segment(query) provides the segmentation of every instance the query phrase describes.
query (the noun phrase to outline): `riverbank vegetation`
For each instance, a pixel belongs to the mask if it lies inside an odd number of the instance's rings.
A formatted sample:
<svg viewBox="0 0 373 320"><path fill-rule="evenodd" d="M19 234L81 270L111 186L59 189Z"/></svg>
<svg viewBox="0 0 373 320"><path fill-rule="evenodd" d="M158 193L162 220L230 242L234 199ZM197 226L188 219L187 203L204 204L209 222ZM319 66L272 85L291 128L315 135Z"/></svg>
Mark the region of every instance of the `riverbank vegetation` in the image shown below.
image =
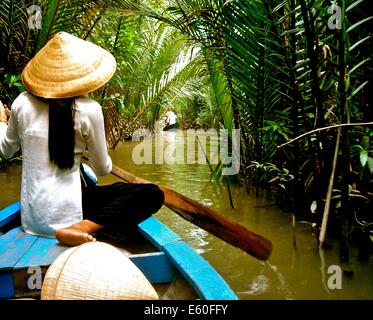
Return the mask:
<svg viewBox="0 0 373 320"><path fill-rule="evenodd" d="M260 194L264 191L271 194L277 202L286 205L294 217L311 222L318 231L320 244L324 244L326 227L340 239L340 258L347 263L349 259L349 244L358 240L360 248L359 259L367 260L372 247L373 205L373 117L371 95L367 94L372 82L372 20L367 0L340 0L335 2L320 0L230 0L115 0L80 1L76 0L17 1L5 0L0 3L0 99L9 104L23 90L20 74L24 66L52 35L59 31L67 31L97 43L112 52L118 61L118 71L111 82L95 94L95 98L103 105L109 145L114 147L140 127L151 127L168 109L178 113L181 128L214 128L241 129L241 169L238 177L250 193ZM30 29L30 21L36 26L37 11L26 12L33 3L41 6L41 29Z"/></svg>

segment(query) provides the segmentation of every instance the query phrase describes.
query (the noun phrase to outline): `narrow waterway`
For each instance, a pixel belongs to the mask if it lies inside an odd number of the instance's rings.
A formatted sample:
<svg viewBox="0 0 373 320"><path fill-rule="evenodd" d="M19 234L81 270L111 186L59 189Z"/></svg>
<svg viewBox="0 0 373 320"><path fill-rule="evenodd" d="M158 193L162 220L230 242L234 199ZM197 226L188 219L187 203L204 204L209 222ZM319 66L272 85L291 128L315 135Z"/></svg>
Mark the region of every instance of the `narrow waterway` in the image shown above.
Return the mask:
<svg viewBox="0 0 373 320"><path fill-rule="evenodd" d="M157 152L166 156L171 150L169 141L160 147L155 148L154 141L149 140L147 146L143 148L145 142L128 142L120 144L115 151L110 152L114 164L138 176L154 182L166 185L173 189L210 207L221 214L233 219L271 240L274 247L270 259L266 262L262 262L239 250L186 221L164 206L155 216L181 236L180 237L194 247L223 277L241 299L373 299L373 260L369 263L361 263L357 261L357 253L352 250L350 266L341 266L354 274L341 275L341 289L333 289L332 283L336 284L335 273L328 274L328 267L335 265L340 265L338 255L338 244L331 241L328 250L320 252L315 238L311 233L309 225L300 221L296 223L296 230L294 235L289 214L280 210L263 198L257 198L247 195L243 188L231 186L231 191L235 208L231 209L227 188L224 183L215 183L210 181L210 170L207 164L202 164L176 160L176 164L154 163L162 157ZM18 162L0 170L0 204L1 208L17 200L19 193L21 167ZM186 150L185 133L179 131L172 142ZM147 151L151 155L148 164L139 165L135 163L140 157L146 158ZM101 185L119 180L112 176L100 178ZM293 244L294 236L296 241L296 250ZM198 152L196 147L196 158Z"/></svg>

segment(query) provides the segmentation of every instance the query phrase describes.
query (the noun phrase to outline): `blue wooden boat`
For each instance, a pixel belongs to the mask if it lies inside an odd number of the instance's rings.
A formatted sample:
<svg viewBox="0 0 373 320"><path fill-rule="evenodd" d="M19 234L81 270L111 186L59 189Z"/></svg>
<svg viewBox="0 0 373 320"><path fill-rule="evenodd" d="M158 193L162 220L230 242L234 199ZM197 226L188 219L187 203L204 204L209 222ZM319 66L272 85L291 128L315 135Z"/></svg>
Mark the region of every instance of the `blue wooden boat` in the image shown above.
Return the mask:
<svg viewBox="0 0 373 320"><path fill-rule="evenodd" d="M236 300L237 297L217 271L191 247L176 234L154 217L151 217L138 225L139 235L143 241L143 245L130 246L123 248L131 252L130 258L145 275L157 291L161 299L191 299ZM24 233L19 224L20 220L20 204L17 202L0 211L0 299L19 298L31 297L36 298L40 297L40 288L32 288L28 285L30 277L34 274L29 271L39 267L44 274L49 265L63 252L69 248L62 245L55 239L47 238ZM140 241L136 240L136 244Z"/></svg>

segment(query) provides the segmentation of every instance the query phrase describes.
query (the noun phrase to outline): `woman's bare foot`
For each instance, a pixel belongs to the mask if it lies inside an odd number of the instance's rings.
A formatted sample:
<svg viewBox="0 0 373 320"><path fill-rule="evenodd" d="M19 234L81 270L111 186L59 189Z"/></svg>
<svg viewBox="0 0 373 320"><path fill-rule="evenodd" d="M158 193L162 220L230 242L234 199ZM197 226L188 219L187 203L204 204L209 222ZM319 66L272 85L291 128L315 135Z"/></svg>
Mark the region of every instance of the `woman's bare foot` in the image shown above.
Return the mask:
<svg viewBox="0 0 373 320"><path fill-rule="evenodd" d="M97 241L94 237L87 233L73 227L69 227L67 228L61 229L56 231L56 237L62 244L70 246L76 246L82 244L86 242Z"/></svg>
<svg viewBox="0 0 373 320"><path fill-rule="evenodd" d="M69 246L75 246L80 245L86 242L93 242L97 240L89 234L102 228L102 226L94 223L88 220L83 220L83 221L63 229L56 230L56 238L63 244Z"/></svg>

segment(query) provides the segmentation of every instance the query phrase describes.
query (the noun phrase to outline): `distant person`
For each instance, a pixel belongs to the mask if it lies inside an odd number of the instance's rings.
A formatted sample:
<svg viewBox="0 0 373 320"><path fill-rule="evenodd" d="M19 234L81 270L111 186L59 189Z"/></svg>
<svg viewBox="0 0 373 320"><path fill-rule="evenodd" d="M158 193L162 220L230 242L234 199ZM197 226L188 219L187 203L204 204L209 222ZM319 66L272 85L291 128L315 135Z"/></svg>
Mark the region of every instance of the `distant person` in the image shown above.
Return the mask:
<svg viewBox="0 0 373 320"><path fill-rule="evenodd" d="M169 111L166 113L165 122L165 126L163 127L163 131L167 131L171 129L176 129L178 128L177 117L175 113L171 111Z"/></svg>
<svg viewBox="0 0 373 320"><path fill-rule="evenodd" d="M6 159L10 158L21 146L22 151L21 216L22 226L25 232L47 237L56 237L62 244L74 246L96 239L90 234L102 229L105 233L119 235L124 232L135 230L138 224L159 210L164 201L164 193L154 184L127 184L121 182L106 186L96 186L84 171L80 171L83 152L87 149L89 153L89 165L97 175L106 175L111 172L112 162L107 150L102 109L98 103L88 97L87 94L101 87L111 79L116 69L116 61L109 52L93 44L61 31L47 43L28 64L21 75L27 91L19 95L12 104L9 119L7 108L0 102L0 156Z"/></svg>

